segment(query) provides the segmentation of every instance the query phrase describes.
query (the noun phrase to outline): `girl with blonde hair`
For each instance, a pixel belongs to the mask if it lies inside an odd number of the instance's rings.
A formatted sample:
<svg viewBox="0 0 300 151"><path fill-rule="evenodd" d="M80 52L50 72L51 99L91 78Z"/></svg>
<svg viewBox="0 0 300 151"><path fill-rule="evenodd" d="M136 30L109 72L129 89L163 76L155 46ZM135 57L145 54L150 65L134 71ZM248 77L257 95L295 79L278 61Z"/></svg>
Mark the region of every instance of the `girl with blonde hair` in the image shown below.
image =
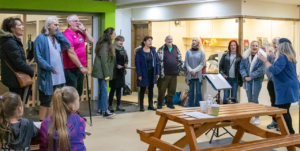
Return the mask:
<svg viewBox="0 0 300 151"><path fill-rule="evenodd" d="M66 86L60 89L56 89L53 95L53 114L42 122L40 132L41 133L40 140L40 150L47 151L72 151L76 150L85 151L86 149L83 140L85 137L85 126L86 128L85 122L76 112L79 108L79 95L76 89L72 87Z"/></svg>

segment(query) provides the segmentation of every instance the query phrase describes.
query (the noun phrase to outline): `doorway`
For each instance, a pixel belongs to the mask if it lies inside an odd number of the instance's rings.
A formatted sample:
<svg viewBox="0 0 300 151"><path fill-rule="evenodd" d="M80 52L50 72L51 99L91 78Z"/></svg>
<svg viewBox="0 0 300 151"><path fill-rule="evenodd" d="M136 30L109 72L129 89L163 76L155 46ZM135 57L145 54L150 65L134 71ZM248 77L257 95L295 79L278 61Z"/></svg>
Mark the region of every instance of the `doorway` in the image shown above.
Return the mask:
<svg viewBox="0 0 300 151"><path fill-rule="evenodd" d="M151 28L152 30L151 24L153 23L149 22L138 23L136 22L132 22L131 28L132 28L131 32L132 37L131 35L131 67L135 67L135 54L137 50L135 49L140 46L141 46L141 42L142 42L144 37L147 36L152 36ZM137 83L137 75L135 70L131 70L131 90L134 92L138 92Z"/></svg>

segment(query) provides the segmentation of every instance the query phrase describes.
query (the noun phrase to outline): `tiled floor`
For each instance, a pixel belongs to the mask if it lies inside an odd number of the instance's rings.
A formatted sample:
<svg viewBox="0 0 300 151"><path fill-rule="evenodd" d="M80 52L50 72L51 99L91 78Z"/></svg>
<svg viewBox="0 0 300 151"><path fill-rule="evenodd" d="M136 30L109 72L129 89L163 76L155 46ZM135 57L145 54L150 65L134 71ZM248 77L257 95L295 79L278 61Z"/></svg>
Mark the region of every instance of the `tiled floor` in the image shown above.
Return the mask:
<svg viewBox="0 0 300 151"><path fill-rule="evenodd" d="M147 111L143 112L137 112L133 113L119 114L114 117L110 119L107 119L99 116L93 117L93 126L91 127L87 124L86 131L93 133L84 141L88 151L146 151L148 146L148 145L140 141L139 135L136 133L136 129L140 128L144 128L155 127L158 121L159 117L152 111ZM299 114L297 106L293 106L291 109L292 119L293 117L293 125L296 133L299 133ZM161 138L168 142L173 143L183 136L183 132L178 134L166 135ZM262 116L264 117L260 117L261 124L258 126L266 130L266 126L271 122L271 118L267 116ZM261 139L261 138L249 134L245 134L242 140L245 141L249 141ZM209 141L211 135L206 136L204 135L196 139L200 142L205 142ZM228 126L228 130L234 134L237 132L229 127ZM219 138L220 139L230 137L228 134ZM287 148L279 148L278 151L285 151ZM177 124L169 121L168 125L175 125ZM270 131L276 132L276 130L272 130Z"/></svg>

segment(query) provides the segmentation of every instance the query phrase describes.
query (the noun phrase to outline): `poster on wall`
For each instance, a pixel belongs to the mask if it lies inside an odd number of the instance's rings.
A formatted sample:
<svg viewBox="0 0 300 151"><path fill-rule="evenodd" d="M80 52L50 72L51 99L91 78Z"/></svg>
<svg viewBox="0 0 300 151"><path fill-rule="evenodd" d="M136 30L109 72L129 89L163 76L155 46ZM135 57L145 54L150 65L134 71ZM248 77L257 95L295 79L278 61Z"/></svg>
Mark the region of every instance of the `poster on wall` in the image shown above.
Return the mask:
<svg viewBox="0 0 300 151"><path fill-rule="evenodd" d="M263 37L263 41L262 48L264 51L268 53L269 51L269 45L270 47L268 40L268 38L267 37Z"/></svg>
<svg viewBox="0 0 300 151"><path fill-rule="evenodd" d="M259 42L259 48L263 47L262 46L262 40L263 42L262 37L257 37L257 41Z"/></svg>

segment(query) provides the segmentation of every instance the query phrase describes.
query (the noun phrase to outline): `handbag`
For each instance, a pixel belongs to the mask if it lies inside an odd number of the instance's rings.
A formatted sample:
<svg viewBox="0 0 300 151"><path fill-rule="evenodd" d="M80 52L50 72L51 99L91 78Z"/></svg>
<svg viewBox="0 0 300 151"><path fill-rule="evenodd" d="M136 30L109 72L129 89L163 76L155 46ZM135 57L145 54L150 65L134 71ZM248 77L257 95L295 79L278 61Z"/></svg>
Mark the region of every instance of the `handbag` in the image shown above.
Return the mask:
<svg viewBox="0 0 300 151"><path fill-rule="evenodd" d="M7 65L14 73L18 81L21 88L32 85L33 84L33 80L32 79L29 75L22 72L15 72L5 60L4 60Z"/></svg>
<svg viewBox="0 0 300 151"><path fill-rule="evenodd" d="M188 106L189 92L187 89L185 92L181 93L179 105L185 107L187 107Z"/></svg>

